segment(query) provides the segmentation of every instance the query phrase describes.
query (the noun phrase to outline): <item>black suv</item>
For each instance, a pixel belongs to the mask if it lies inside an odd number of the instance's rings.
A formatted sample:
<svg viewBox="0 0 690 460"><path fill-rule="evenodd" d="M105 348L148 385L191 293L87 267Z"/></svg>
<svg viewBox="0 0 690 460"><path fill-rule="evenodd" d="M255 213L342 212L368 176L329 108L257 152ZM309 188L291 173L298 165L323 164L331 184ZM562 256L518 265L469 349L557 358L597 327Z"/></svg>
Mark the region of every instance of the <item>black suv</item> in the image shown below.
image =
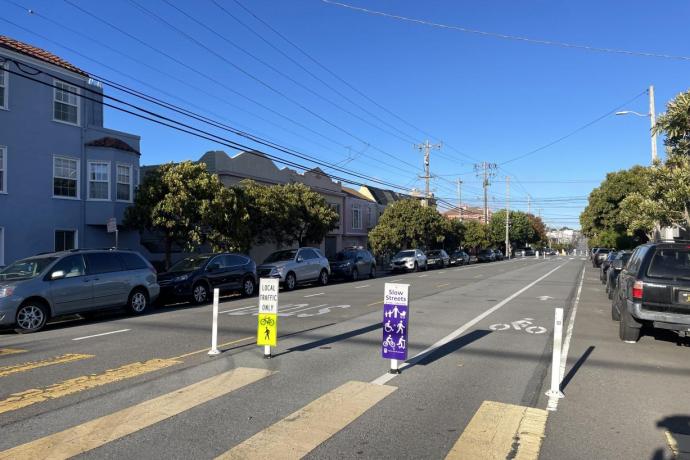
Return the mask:
<svg viewBox="0 0 690 460"><path fill-rule="evenodd" d="M158 283L161 289L161 301L190 300L199 305L210 300L213 288L219 288L221 292L228 291L238 291L245 296L251 296L255 294L257 283L256 264L252 259L242 254L225 253L203 254L191 256L177 262L166 272L158 275Z"/></svg>
<svg viewBox="0 0 690 460"><path fill-rule="evenodd" d="M610 249L606 248L598 248L594 253L592 256L592 264L594 268L599 268L604 260L608 257L608 255L611 251Z"/></svg>
<svg viewBox="0 0 690 460"><path fill-rule="evenodd" d="M331 277L348 279L355 281L366 275L373 279L376 275L376 263L372 254L366 250L358 248L346 248L333 256L335 257L329 258L329 262L331 270Z"/></svg>
<svg viewBox="0 0 690 460"><path fill-rule="evenodd" d="M637 247L628 262L619 275L618 284L612 300L612 319L620 321L620 339L626 342L633 343L639 339L642 326L673 330L684 336L690 334L690 246L686 243L651 243Z"/></svg>
<svg viewBox="0 0 690 460"><path fill-rule="evenodd" d="M618 278L620 273L631 257L632 251L619 251L609 263L609 267L606 272L606 292L609 299L612 299L618 283Z"/></svg>

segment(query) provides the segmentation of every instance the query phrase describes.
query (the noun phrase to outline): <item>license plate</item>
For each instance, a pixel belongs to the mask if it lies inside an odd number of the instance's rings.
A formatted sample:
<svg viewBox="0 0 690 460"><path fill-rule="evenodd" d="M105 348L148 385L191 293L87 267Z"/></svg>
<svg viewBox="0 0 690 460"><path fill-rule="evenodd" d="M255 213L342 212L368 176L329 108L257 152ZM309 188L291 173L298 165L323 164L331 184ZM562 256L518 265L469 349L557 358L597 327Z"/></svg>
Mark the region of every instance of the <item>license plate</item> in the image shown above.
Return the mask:
<svg viewBox="0 0 690 460"><path fill-rule="evenodd" d="M678 299L679 303L690 304L690 291L680 291L678 294Z"/></svg>

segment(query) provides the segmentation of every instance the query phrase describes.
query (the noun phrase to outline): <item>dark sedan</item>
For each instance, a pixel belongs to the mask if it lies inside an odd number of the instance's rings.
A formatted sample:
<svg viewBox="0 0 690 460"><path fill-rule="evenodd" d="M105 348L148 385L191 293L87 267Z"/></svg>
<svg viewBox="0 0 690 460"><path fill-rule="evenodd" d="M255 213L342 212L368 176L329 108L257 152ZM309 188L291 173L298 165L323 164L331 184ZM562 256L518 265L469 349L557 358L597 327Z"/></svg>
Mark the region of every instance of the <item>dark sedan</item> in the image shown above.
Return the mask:
<svg viewBox="0 0 690 460"><path fill-rule="evenodd" d="M606 290L609 299L613 299L613 294L618 284L618 276L627 263L631 256L632 252L630 251L619 251L610 263L609 267L606 273Z"/></svg>
<svg viewBox="0 0 690 460"><path fill-rule="evenodd" d="M247 297L255 294L257 285L256 264L252 259L242 254L224 253L216 254L202 254L188 257L177 262L166 272L158 275L158 280L161 290L161 302L171 302L183 300L190 300L197 304L208 302L212 296L213 289L218 288L222 292L236 291Z"/></svg>
<svg viewBox="0 0 690 460"><path fill-rule="evenodd" d="M605 258L600 265L600 273L599 277L602 284L606 283L606 275L611 263L616 257L618 253L616 251L612 251L607 254L606 260Z"/></svg>
<svg viewBox="0 0 690 460"><path fill-rule="evenodd" d="M427 257L427 266L430 268L444 268L450 265L450 258L448 254L443 250L431 250L426 253Z"/></svg>
<svg viewBox="0 0 690 460"><path fill-rule="evenodd" d="M460 250L458 251L454 251L450 256L450 265L466 265L470 263L470 256L464 251Z"/></svg>
<svg viewBox="0 0 690 460"><path fill-rule="evenodd" d="M496 256L492 249L483 249L478 252L477 257L478 262L492 262L496 260Z"/></svg>
<svg viewBox="0 0 690 460"><path fill-rule="evenodd" d="M376 263L374 257L369 251L363 249L349 248L337 253L334 257L329 259L332 278L341 278L348 279L355 281L363 277L375 278L376 274Z"/></svg>

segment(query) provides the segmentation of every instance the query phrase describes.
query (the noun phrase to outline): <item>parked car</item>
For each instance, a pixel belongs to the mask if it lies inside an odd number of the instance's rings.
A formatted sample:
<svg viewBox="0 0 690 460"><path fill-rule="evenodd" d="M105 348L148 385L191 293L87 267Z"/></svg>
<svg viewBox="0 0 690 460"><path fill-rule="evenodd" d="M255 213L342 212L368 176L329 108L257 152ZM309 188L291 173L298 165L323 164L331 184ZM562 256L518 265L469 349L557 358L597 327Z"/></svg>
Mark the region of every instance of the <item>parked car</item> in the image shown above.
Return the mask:
<svg viewBox="0 0 690 460"><path fill-rule="evenodd" d="M441 249L442 250L431 250L426 252L427 260L427 266L430 268L444 268L450 265L450 258L446 251Z"/></svg>
<svg viewBox="0 0 690 460"><path fill-rule="evenodd" d="M592 258L592 263L594 268L599 268L602 263L608 256L608 255L611 251L610 249L606 248L598 248L596 252L594 254Z"/></svg>
<svg viewBox="0 0 690 460"><path fill-rule="evenodd" d="M635 343L639 338L643 326L672 330L684 336L690 335L690 248L687 243L650 243L637 247L628 262L619 275L618 282L612 301L612 320L620 321L619 330L620 339L629 343Z"/></svg>
<svg viewBox="0 0 690 460"><path fill-rule="evenodd" d="M515 252L516 255L520 255L524 257L529 256L535 256L535 252L532 248L526 247L522 248L517 248Z"/></svg>
<svg viewBox="0 0 690 460"><path fill-rule="evenodd" d="M450 254L449 259L450 265L465 265L470 263L470 257L465 251L461 250L457 250Z"/></svg>
<svg viewBox="0 0 690 460"><path fill-rule="evenodd" d="M593 261L595 253L601 248L598 247L593 247L595 248L591 248L589 256L590 261Z"/></svg>
<svg viewBox="0 0 690 460"><path fill-rule="evenodd" d="M428 269L426 255L420 249L411 249L409 250L404 250L397 253L391 260L391 270L395 272L400 270L405 271L417 271L420 269Z"/></svg>
<svg viewBox="0 0 690 460"><path fill-rule="evenodd" d="M312 282L317 282L322 285L328 284L330 273L330 265L327 258L323 256L318 248L313 248L305 247L305 248L282 250L274 252L265 259L264 263L257 268L257 273L260 278L278 278L282 286L287 290L293 290L297 285Z"/></svg>
<svg viewBox="0 0 690 460"><path fill-rule="evenodd" d="M558 255L558 253L555 249L551 248L544 248L544 254L548 256L553 256Z"/></svg>
<svg viewBox="0 0 690 460"><path fill-rule="evenodd" d="M236 291L247 297L256 294L257 278L255 261L245 255L230 253L213 253L196 255L185 258L175 263L168 271L158 275L158 280L161 290L161 301L166 302L180 300L190 300L197 304L205 303L211 299L213 290L217 288L222 292Z"/></svg>
<svg viewBox="0 0 690 460"><path fill-rule="evenodd" d="M342 251L338 252L334 257L329 260L332 278L343 278L355 281L359 279L363 276L367 276L373 279L376 275L376 263L372 254L367 250L356 248L347 248Z"/></svg>
<svg viewBox="0 0 690 460"><path fill-rule="evenodd" d="M631 251L621 251L616 253L616 257L611 261L606 276L606 292L609 299L613 299L613 293L614 293L618 283L618 277L621 271L628 261L632 253Z"/></svg>
<svg viewBox="0 0 690 460"><path fill-rule="evenodd" d="M478 252L477 256L478 262L492 262L496 260L496 256L492 249L483 249Z"/></svg>
<svg viewBox="0 0 690 460"><path fill-rule="evenodd" d="M478 258L476 254L470 254L469 256L470 258L469 263L472 264L477 263L479 262Z"/></svg>
<svg viewBox="0 0 690 460"><path fill-rule="evenodd" d="M600 272L599 277L602 284L606 282L606 274L612 260L616 257L618 253L616 251L612 251L607 254L607 258L603 260L600 266Z"/></svg>
<svg viewBox="0 0 690 460"><path fill-rule="evenodd" d="M50 318L70 314L85 313L116 307L126 306L131 314L141 314L147 311L150 305L159 295L159 286L156 280L156 272L152 265L136 252L120 250L72 250L39 255L16 261L0 271L0 326L14 326L18 332L36 332L43 328Z"/></svg>
<svg viewBox="0 0 690 460"><path fill-rule="evenodd" d="M504 260L504 256L501 250L497 249L493 249L494 254L497 261L501 261Z"/></svg>

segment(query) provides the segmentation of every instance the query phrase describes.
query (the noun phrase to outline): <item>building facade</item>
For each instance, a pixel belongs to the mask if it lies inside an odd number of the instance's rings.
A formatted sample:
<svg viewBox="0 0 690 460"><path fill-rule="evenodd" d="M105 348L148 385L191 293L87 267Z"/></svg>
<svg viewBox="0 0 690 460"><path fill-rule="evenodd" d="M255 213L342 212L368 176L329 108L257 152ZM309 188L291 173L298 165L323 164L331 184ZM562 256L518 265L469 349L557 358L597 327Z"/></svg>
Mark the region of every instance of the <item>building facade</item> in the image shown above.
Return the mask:
<svg viewBox="0 0 690 460"><path fill-rule="evenodd" d="M49 52L0 35L0 266L33 254L83 247L109 247L114 245L114 235L107 233L106 224L112 217L120 224L126 207L131 204L138 183L140 138L135 135L103 128L102 87L85 72ZM120 231L120 246L139 250L137 231Z"/></svg>
<svg viewBox="0 0 690 460"><path fill-rule="evenodd" d="M464 205L461 206L456 207L443 213L444 216L449 219L459 219L463 221L475 220L485 224L484 213L483 208ZM492 211L489 208L488 213L488 221L490 222L493 215Z"/></svg>
<svg viewBox="0 0 690 460"><path fill-rule="evenodd" d="M345 195L345 211L343 217L344 222L343 237L343 247L361 247L366 249L368 244L368 233L378 222L380 215L380 206L373 200L353 189L345 187L341 187Z"/></svg>

